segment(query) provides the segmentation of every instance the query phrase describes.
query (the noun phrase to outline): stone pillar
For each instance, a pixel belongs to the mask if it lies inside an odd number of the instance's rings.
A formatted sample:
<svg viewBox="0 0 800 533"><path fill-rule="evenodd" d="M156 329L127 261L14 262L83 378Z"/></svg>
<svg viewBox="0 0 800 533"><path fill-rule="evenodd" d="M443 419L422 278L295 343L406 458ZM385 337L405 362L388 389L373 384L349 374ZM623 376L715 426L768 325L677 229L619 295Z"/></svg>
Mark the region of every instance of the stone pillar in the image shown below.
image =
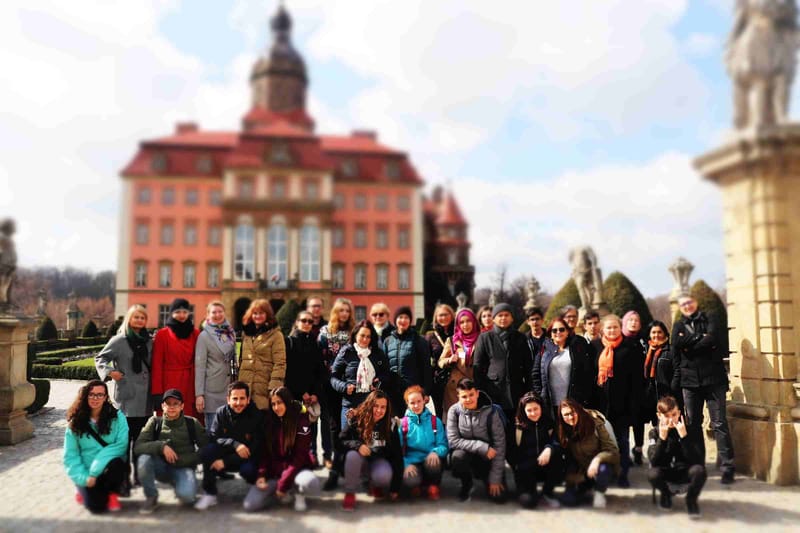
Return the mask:
<svg viewBox="0 0 800 533"><path fill-rule="evenodd" d="M33 426L26 416L25 408L32 404L35 398L35 387L26 380L26 372L28 333L36 322L24 317L0 310L0 445L12 445L33 437Z"/></svg>
<svg viewBox="0 0 800 533"><path fill-rule="evenodd" d="M674 318L678 312L678 298L682 295L689 294L690 289L689 282L689 278L695 266L682 257L678 257L674 263L669 266L668 270L672 274L674 283L673 288L669 294L670 312L670 327L672 327Z"/></svg>
<svg viewBox="0 0 800 533"><path fill-rule="evenodd" d="M798 360L800 304L800 201L800 125L791 124L747 134L741 133L723 146L698 158L694 165L706 178L718 184L722 192L724 241L726 258L731 390L729 394L728 414L733 437L737 470L778 485L797 484L799 471L800 411L794 388L798 380Z"/></svg>

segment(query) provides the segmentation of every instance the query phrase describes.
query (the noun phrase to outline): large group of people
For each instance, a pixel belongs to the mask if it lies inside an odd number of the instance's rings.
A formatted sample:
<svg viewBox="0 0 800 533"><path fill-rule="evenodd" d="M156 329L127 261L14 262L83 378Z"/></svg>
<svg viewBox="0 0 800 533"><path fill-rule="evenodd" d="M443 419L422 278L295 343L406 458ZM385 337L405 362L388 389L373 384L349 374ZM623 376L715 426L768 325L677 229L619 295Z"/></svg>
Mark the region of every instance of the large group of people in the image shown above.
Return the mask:
<svg viewBox="0 0 800 533"><path fill-rule="evenodd" d="M514 327L513 309L505 303L477 310L438 305L433 313L433 329L422 336L416 331L411 308L374 303L367 318L356 323L352 301L337 298L326 321L321 297L308 298L289 335L282 334L269 301L255 299L243 315L240 348L221 301L209 302L201 327L195 328L187 300L175 299L167 323L151 337L146 327L148 310L136 304L129 309L118 332L95 358L99 379L82 386L69 412L64 447L64 468L77 489L76 500L92 512L117 511L134 486L141 485L145 496L139 512L151 513L159 506L156 479L173 485L178 501L202 511L218 503L217 479L239 475L250 487L242 504L246 512L291 502L296 511L306 511L309 498L343 484L342 510L353 511L362 486L376 499L421 498L440 500L442 478L447 469L460 483L458 500L465 502L473 497L476 479L484 483L489 499L502 504L512 495L505 471L511 469L517 502L525 508L591 505L605 508L608 486L629 487L629 468L642 464L645 428L650 425L647 453L650 481L662 507L670 509L677 484L686 486L686 509L691 517L699 515L698 499L707 476L701 423L703 404L707 404L716 438L723 484L734 481L733 452L725 414L727 378L714 319L700 311L692 296L678 299L682 315L671 332L658 320L643 327L635 310L620 316L586 312L579 335L579 309L568 305L547 325L541 308L526 310L527 334ZM324 467L329 472L323 484L313 470ZM196 469L203 469L199 499Z"/></svg>

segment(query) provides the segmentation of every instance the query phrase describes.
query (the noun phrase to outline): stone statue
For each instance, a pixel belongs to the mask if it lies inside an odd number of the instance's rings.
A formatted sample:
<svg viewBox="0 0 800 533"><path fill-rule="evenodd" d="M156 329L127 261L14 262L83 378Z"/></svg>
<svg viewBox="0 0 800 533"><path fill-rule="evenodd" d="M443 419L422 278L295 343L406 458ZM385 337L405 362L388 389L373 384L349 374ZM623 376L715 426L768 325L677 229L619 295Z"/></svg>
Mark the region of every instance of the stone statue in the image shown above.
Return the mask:
<svg viewBox="0 0 800 533"><path fill-rule="evenodd" d="M468 302L468 296L463 292L459 292L459 293L455 298L459 309L465 308Z"/></svg>
<svg viewBox="0 0 800 533"><path fill-rule="evenodd" d="M727 70L733 81L734 89L734 124L737 129L757 128L781 123L787 120L790 95L796 64L796 52L798 45L797 8L795 0L737 0L735 7L734 25L728 40L725 60Z"/></svg>
<svg viewBox="0 0 800 533"><path fill-rule="evenodd" d="M597 265L597 259L595 254L591 247L585 246L573 248L569 253L569 260L572 266L572 277L577 287L581 301L581 306L584 311L596 308L603 302L602 293L602 279L601 272Z"/></svg>
<svg viewBox="0 0 800 533"><path fill-rule="evenodd" d="M537 279L532 276L526 284L526 294L527 300L523 308L527 311L537 306L536 298L540 290L540 285Z"/></svg>
<svg viewBox="0 0 800 533"><path fill-rule="evenodd" d="M48 301L47 292L44 288L40 288L38 292L37 316L46 316L46 308Z"/></svg>
<svg viewBox="0 0 800 533"><path fill-rule="evenodd" d="M13 282L15 278L17 262L17 256L13 236L15 232L15 222L11 219L5 219L0 224L0 307L11 307L11 290Z"/></svg>
<svg viewBox="0 0 800 533"><path fill-rule="evenodd" d="M670 295L670 301L677 301L679 296L689 294L690 290L689 282L689 278L695 266L683 257L679 257L673 264L669 266L669 271L672 275L674 280L674 285Z"/></svg>
<svg viewBox="0 0 800 533"><path fill-rule="evenodd" d="M497 305L499 296L497 290L493 289L490 294L488 302L489 307L493 308Z"/></svg>

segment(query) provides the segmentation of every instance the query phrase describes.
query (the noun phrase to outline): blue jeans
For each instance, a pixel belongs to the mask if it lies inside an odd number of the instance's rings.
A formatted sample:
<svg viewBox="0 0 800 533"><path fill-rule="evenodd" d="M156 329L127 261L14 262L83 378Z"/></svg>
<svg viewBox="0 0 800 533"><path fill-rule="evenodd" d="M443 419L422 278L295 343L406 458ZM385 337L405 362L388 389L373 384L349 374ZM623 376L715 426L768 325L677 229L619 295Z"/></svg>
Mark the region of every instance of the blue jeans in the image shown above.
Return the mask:
<svg viewBox="0 0 800 533"><path fill-rule="evenodd" d="M205 428L207 433L210 434L211 429L213 421L216 415L216 413L204 413L205 423Z"/></svg>
<svg viewBox="0 0 800 533"><path fill-rule="evenodd" d="M146 497L157 497L156 478L160 481L174 485L176 496L181 503L190 504L194 502L197 490L197 483L194 467L175 467L169 464L161 456L139 455L137 462L140 481Z"/></svg>

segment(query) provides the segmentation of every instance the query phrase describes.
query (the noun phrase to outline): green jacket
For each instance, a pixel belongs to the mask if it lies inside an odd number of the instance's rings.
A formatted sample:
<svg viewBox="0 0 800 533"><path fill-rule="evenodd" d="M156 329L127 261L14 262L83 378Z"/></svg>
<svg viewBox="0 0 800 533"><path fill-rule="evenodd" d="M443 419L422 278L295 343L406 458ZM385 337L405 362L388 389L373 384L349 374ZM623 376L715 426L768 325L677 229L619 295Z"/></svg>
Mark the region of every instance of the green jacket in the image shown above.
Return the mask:
<svg viewBox="0 0 800 533"><path fill-rule="evenodd" d="M135 442L134 451L135 455L144 455L163 456L163 447L168 444L178 455L178 459L172 466L179 468L188 467L193 467L200 463L200 449L207 444L208 438L205 430L194 417L185 417L182 413L176 420L169 420L163 417L162 427L157 441L154 437L154 427L159 417L153 416L149 419ZM195 449L191 441L186 425L186 419L194 424L198 449Z"/></svg>

